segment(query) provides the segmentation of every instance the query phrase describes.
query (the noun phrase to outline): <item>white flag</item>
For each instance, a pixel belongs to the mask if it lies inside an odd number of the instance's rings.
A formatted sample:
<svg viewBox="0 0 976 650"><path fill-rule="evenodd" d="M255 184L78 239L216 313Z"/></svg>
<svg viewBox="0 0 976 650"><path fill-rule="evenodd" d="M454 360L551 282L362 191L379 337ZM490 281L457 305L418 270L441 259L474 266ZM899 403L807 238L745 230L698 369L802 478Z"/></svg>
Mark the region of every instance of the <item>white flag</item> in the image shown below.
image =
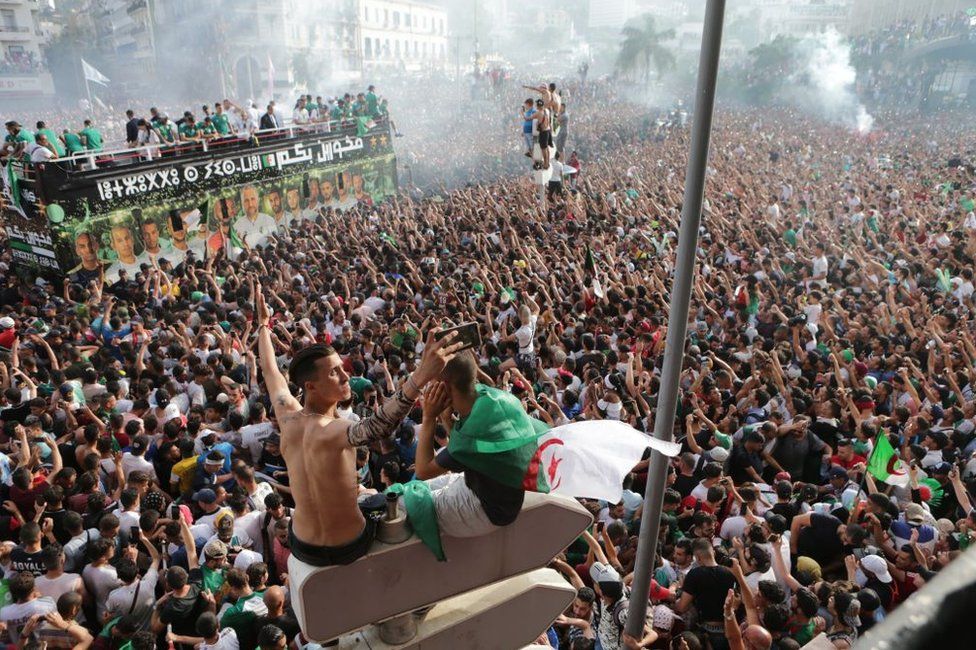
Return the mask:
<svg viewBox="0 0 976 650"><path fill-rule="evenodd" d="M82 58L81 60L84 76L86 80L104 85L108 84L110 80L99 71Z"/></svg>
<svg viewBox="0 0 976 650"><path fill-rule="evenodd" d="M681 448L679 443L663 441L636 430L626 423L612 420L588 420L553 428L538 438L540 470L546 471L551 493L568 496L599 499L615 504L621 500L623 479L642 458L646 449L650 447L669 457L677 456Z"/></svg>

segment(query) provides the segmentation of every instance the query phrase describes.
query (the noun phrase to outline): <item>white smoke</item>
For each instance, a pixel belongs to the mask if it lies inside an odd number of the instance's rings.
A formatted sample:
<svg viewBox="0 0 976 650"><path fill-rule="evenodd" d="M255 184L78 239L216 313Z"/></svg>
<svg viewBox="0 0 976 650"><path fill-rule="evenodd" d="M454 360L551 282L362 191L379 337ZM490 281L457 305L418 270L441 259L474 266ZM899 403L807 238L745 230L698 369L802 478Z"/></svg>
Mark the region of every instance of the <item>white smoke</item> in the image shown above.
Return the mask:
<svg viewBox="0 0 976 650"><path fill-rule="evenodd" d="M850 61L850 46L836 29L830 27L825 33L807 35L799 42L798 49L800 65L790 80L799 85L798 99L809 108L815 110L831 121L836 121L863 134L869 133L873 126L874 119L858 100L855 90L856 71Z"/></svg>

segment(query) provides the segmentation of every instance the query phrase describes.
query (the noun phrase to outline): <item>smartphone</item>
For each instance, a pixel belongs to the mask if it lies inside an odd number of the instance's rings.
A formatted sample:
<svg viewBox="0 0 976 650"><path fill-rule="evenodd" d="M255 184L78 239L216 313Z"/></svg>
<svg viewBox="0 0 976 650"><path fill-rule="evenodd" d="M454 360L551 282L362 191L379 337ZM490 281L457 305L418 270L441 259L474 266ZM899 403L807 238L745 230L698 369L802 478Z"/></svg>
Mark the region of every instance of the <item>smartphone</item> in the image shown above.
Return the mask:
<svg viewBox="0 0 976 650"><path fill-rule="evenodd" d="M601 521L600 521L596 523L596 531L599 533L603 531L605 527L605 522Z"/></svg>
<svg viewBox="0 0 976 650"><path fill-rule="evenodd" d="M452 344L459 342L465 344L461 349L463 350L480 347L482 343L479 328L477 322L469 322L448 329L442 330L435 335L435 340L440 340L452 332L457 332L457 336L453 339Z"/></svg>
<svg viewBox="0 0 976 650"><path fill-rule="evenodd" d="M170 504L170 518L177 521L181 518L181 510L179 504Z"/></svg>
<svg viewBox="0 0 976 650"><path fill-rule="evenodd" d="M130 526L130 542L133 544L138 544L140 536L140 526Z"/></svg>

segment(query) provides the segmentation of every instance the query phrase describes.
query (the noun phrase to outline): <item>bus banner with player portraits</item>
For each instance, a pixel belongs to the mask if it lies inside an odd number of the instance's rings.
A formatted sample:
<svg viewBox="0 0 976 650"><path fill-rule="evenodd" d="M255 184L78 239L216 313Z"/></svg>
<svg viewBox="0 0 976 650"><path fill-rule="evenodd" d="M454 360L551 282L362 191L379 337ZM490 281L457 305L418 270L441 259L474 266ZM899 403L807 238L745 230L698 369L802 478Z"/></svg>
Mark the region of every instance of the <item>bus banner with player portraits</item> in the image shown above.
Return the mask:
<svg viewBox="0 0 976 650"><path fill-rule="evenodd" d="M53 160L37 170L16 161L6 166L0 213L17 263L40 274L68 276L71 281L85 285L102 277L113 282L123 270L130 279L152 263L179 265L191 255L198 259L221 252L231 255L266 244L269 236L296 223L359 205L378 203L397 192L397 169L388 122L383 121L362 134L354 128L328 133L302 133L273 140L235 140L227 146L159 156L151 160L126 160L121 164L95 158L95 169L76 169Z"/></svg>

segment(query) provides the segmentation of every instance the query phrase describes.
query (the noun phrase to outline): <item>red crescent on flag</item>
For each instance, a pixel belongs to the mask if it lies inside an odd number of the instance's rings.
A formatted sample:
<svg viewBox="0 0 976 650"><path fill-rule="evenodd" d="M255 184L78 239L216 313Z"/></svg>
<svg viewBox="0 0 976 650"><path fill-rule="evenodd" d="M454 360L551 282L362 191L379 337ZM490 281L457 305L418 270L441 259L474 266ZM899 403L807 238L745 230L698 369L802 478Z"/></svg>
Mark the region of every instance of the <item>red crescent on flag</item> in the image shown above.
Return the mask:
<svg viewBox="0 0 976 650"><path fill-rule="evenodd" d="M525 491L538 491L538 476L541 463L541 456L544 450L553 444L564 445L563 440L556 438L552 438L541 444L536 451L530 461L523 479L522 486ZM553 458L550 462L547 468L547 473L550 490L556 489L561 481L551 484L554 478L561 459Z"/></svg>
<svg viewBox="0 0 976 650"><path fill-rule="evenodd" d="M886 469L889 474L894 475L900 476L905 475L905 471L896 471L895 467L899 460L899 458L895 455L893 455L889 458Z"/></svg>

